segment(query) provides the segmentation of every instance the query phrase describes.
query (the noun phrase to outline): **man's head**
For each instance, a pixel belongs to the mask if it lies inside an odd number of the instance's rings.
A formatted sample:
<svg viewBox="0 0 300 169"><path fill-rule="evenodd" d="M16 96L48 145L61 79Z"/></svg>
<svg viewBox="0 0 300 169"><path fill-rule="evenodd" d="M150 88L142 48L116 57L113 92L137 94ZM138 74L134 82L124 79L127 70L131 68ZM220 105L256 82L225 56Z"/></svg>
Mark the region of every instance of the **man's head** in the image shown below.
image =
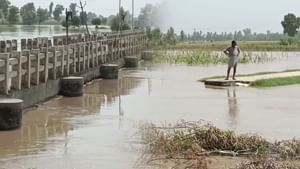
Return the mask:
<svg viewBox="0 0 300 169"><path fill-rule="evenodd" d="M232 42L232 47L236 47L237 45L237 43L234 39Z"/></svg>

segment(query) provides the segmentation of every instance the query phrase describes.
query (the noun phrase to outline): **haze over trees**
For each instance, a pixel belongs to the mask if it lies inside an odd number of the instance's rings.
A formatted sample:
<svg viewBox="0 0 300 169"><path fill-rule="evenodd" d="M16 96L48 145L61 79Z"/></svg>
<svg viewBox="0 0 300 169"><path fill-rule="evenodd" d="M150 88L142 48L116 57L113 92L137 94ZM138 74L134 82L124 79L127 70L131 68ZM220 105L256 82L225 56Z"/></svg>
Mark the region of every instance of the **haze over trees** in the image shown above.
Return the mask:
<svg viewBox="0 0 300 169"><path fill-rule="evenodd" d="M146 4L146 6L145 7L141 9L140 14L138 17L137 24L138 27L159 27L159 23L160 17L159 6L155 6L151 4Z"/></svg>

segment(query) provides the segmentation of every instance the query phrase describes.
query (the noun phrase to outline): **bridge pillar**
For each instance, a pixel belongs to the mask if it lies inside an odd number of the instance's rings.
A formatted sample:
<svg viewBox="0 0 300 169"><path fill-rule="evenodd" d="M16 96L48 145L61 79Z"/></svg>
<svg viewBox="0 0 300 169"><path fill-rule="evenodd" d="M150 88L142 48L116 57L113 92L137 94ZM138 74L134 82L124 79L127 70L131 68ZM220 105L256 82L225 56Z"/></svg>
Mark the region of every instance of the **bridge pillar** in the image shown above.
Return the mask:
<svg viewBox="0 0 300 169"><path fill-rule="evenodd" d="M125 63L125 67L131 68L135 68L138 67L139 59L137 56L126 56L125 58L124 56Z"/></svg>
<svg viewBox="0 0 300 169"><path fill-rule="evenodd" d="M145 60L152 60L155 54L154 51L143 51L142 54L142 59Z"/></svg>
<svg viewBox="0 0 300 169"><path fill-rule="evenodd" d="M22 117L23 105L23 101L18 99L0 99L0 130L8 130L17 129L21 127L22 123Z"/></svg>
<svg viewBox="0 0 300 169"><path fill-rule="evenodd" d="M100 70L100 74L102 78L107 79L118 79L119 69L119 65L115 64L103 64L102 66L101 64Z"/></svg>
<svg viewBox="0 0 300 169"><path fill-rule="evenodd" d="M83 94L84 82L84 78L82 77L66 77L61 79L60 94L67 97L75 97L82 96Z"/></svg>

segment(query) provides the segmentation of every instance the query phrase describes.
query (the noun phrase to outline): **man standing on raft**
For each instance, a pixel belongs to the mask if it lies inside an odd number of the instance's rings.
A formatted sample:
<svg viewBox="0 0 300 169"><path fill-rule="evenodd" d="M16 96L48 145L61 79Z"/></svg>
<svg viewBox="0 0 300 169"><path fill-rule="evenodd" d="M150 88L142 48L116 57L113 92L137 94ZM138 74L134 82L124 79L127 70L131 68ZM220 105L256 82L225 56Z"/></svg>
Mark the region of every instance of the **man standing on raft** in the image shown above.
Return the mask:
<svg viewBox="0 0 300 169"><path fill-rule="evenodd" d="M239 60L240 50L238 46L237 47L237 43L236 41L232 41L231 47L228 48L223 51L225 55L227 55L229 59L228 64L227 77L224 79L227 80L229 79L229 77L231 69L232 68L234 69L233 76L232 80L236 80L235 75L236 77L236 72L238 60Z"/></svg>

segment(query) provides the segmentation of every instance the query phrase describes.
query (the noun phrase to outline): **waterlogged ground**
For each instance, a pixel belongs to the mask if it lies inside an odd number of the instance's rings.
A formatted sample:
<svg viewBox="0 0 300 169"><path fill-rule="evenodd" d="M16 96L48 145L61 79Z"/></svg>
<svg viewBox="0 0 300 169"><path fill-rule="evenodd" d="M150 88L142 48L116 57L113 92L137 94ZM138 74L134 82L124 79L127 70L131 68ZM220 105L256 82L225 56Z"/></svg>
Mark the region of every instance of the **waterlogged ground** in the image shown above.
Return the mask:
<svg viewBox="0 0 300 169"><path fill-rule="evenodd" d="M161 124L177 122L182 119L194 121L199 120L209 121L221 128L234 130L240 133L257 133L271 140L280 139L300 138L300 131L299 127L300 111L299 96L300 85L273 88L269 89L244 88L240 87L220 89L207 88L197 80L208 76L223 75L226 68L224 65L214 66L190 66L160 65L145 62L138 70L122 70L120 79L107 81L103 80L95 81L86 87L84 96L76 98L66 98L58 97L42 105L36 110L28 112L24 115L23 127L15 131L0 132L0 168L15 169L26 169L30 168L43 169L95 169L102 168L109 169L132 168L142 168L135 164L139 158L140 148L139 140L135 134L138 126L141 122L151 122ZM265 71L281 71L287 69L295 69L300 68L300 56L291 53L275 61L262 64L239 65L239 72L244 74ZM235 161L233 158L228 161Z"/></svg>

